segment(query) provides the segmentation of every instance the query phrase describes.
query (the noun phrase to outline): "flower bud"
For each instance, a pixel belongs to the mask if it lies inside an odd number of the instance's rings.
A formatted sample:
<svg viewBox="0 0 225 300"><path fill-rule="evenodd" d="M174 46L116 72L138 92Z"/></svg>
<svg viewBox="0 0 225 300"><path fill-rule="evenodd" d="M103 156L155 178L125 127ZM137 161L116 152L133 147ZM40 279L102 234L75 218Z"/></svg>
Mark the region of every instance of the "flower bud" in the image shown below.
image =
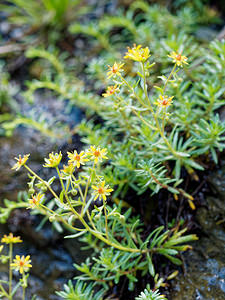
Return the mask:
<svg viewBox="0 0 225 300"><path fill-rule="evenodd" d="M56 221L56 215L54 214L49 217L49 221L52 222Z"/></svg>

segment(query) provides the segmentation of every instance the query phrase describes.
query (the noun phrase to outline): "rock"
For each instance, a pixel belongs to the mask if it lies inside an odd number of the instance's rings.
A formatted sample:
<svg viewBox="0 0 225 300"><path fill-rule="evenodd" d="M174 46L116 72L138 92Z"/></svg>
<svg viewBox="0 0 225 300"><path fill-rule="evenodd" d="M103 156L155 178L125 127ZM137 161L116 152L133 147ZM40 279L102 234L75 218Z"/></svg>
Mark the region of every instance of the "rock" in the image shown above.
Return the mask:
<svg viewBox="0 0 225 300"><path fill-rule="evenodd" d="M196 217L201 227L202 235L199 241L193 244L193 251L185 254L186 270L186 274L183 275L171 284L173 285L170 300L225 300L225 208L224 204L225 194L225 169L224 167L209 177L209 181L211 185L216 193L215 197L207 197L206 202L206 207L200 208L197 212Z"/></svg>

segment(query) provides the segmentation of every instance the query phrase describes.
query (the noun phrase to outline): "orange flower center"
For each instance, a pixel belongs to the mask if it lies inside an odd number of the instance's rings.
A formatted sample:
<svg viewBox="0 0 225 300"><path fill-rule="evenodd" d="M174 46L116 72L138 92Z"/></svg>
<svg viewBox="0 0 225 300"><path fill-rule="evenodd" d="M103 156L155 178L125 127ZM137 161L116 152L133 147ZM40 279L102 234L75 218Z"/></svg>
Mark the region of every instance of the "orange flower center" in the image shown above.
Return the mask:
<svg viewBox="0 0 225 300"><path fill-rule="evenodd" d="M104 194L104 190L101 186L98 190L98 194Z"/></svg>
<svg viewBox="0 0 225 300"><path fill-rule="evenodd" d="M80 155L76 155L75 160L80 161Z"/></svg>
<svg viewBox="0 0 225 300"><path fill-rule="evenodd" d="M180 61L181 59L181 54L178 54L176 57L176 59Z"/></svg>
<svg viewBox="0 0 225 300"><path fill-rule="evenodd" d="M24 262L22 261L19 262L20 267L23 267L24 266Z"/></svg>
<svg viewBox="0 0 225 300"><path fill-rule="evenodd" d="M94 156L99 157L100 155L100 151L96 150L94 153Z"/></svg>
<svg viewBox="0 0 225 300"><path fill-rule="evenodd" d="M168 104L168 100L165 99L162 101L162 105L166 106Z"/></svg>
<svg viewBox="0 0 225 300"><path fill-rule="evenodd" d="M113 66L112 68L112 72L115 73L117 73L118 69L118 67Z"/></svg>
<svg viewBox="0 0 225 300"><path fill-rule="evenodd" d="M114 89L110 89L109 92L111 94L113 94L114 93Z"/></svg>

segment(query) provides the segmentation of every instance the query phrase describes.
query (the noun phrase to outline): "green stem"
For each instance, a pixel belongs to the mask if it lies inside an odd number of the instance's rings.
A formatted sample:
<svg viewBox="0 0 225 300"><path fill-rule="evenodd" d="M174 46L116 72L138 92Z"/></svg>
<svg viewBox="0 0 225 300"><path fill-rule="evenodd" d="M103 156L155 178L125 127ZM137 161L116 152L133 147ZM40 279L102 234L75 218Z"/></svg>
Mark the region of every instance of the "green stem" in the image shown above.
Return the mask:
<svg viewBox="0 0 225 300"><path fill-rule="evenodd" d="M66 187L66 193L68 193L68 190L70 185L71 177L70 180L68 180Z"/></svg>
<svg viewBox="0 0 225 300"><path fill-rule="evenodd" d="M9 295L8 294L5 290L1 284L0 285L0 289L5 297L9 299Z"/></svg>
<svg viewBox="0 0 225 300"><path fill-rule="evenodd" d="M58 219L63 223L67 226L65 227L67 227L73 230L79 231L83 231L83 229L82 228L78 228L73 226L66 222L62 216L58 215L56 215L56 219ZM44 209L44 211L46 210L50 212L51 214L52 215L47 214L47 216L55 215L55 212L50 209L46 206L42 204L39 205Z"/></svg>
<svg viewBox="0 0 225 300"><path fill-rule="evenodd" d="M13 245L11 242L9 245L9 298L7 299L12 300L12 294L11 296L12 292L12 270L11 266L12 262L13 250Z"/></svg>
<svg viewBox="0 0 225 300"><path fill-rule="evenodd" d="M161 130L161 126L160 126L158 118L154 112L154 111L151 105L151 103L150 106L146 106L146 105L138 96L134 91L134 90L127 81L123 78L121 74L120 73L120 77L125 84L131 89L135 96L144 107L147 107L151 111L156 124L157 129L164 141L171 153L176 157L180 157L173 148L169 142L164 134L164 131ZM145 120L133 109L132 110L136 115L138 118L142 120L142 122L146 124L150 128L155 130L156 128L150 124ZM163 91L163 94L169 81L176 68L176 64L175 64L165 84ZM148 98L146 86L145 85L145 89L146 97ZM149 102L150 103L150 99ZM146 83L146 80L145 81Z"/></svg>
<svg viewBox="0 0 225 300"><path fill-rule="evenodd" d="M148 122L139 114L136 112L134 108L131 108L132 112L146 125L152 129L155 130L157 130L157 128L153 126Z"/></svg>
<svg viewBox="0 0 225 300"><path fill-rule="evenodd" d="M140 104L149 109L149 106L146 105L136 93L134 90L134 88L125 80L121 74L119 74L119 76L121 79L128 87L132 92L136 98L140 103Z"/></svg>
<svg viewBox="0 0 225 300"><path fill-rule="evenodd" d="M78 185L78 189L82 199L83 203L82 210L81 214L83 215L83 209L85 204L84 197L82 190L79 184ZM88 208L87 211L87 215L90 222L94 230L97 231L97 229L94 224L92 219L91 218Z"/></svg>
<svg viewBox="0 0 225 300"><path fill-rule="evenodd" d="M180 157L173 148L164 134L164 131L162 130L161 129L158 118L155 118L156 124L157 127L159 132L165 143L170 151L174 156L179 158Z"/></svg>
<svg viewBox="0 0 225 300"><path fill-rule="evenodd" d="M153 251L150 249L141 250L139 249L126 247L126 246L119 245L113 242L112 242L106 238L105 239L102 235L102 233L98 233L92 230L90 230L90 234L91 233L99 239L101 240L108 245L113 247L122 251L125 251L133 253L145 253Z"/></svg>
<svg viewBox="0 0 225 300"><path fill-rule="evenodd" d="M175 70L177 65L175 64L170 74L167 79L163 89L162 95L164 95L164 93L166 89L168 83Z"/></svg>
<svg viewBox="0 0 225 300"><path fill-rule="evenodd" d="M87 194L89 186L91 179L91 175L89 175L87 183L85 189L84 197L83 200L85 204L86 202ZM82 212L81 215L83 213L83 209L82 208Z"/></svg>
<svg viewBox="0 0 225 300"><path fill-rule="evenodd" d="M83 202L86 203L87 196L89 185L91 181L95 168L95 164L94 162L92 169L92 171L88 179L88 181L86 185L85 191L83 199ZM84 205L82 208L81 216L83 216L83 211Z"/></svg>
<svg viewBox="0 0 225 300"><path fill-rule="evenodd" d="M105 224L106 238L109 239L108 232L108 220L107 215L106 204L106 200L103 199L103 203L105 218Z"/></svg>
<svg viewBox="0 0 225 300"><path fill-rule="evenodd" d="M82 199L83 202L84 200L84 195L81 188L79 184L77 184L78 190Z"/></svg>
<svg viewBox="0 0 225 300"><path fill-rule="evenodd" d="M26 165L24 165L29 172L37 178L46 186L56 199L60 201L59 197L56 194L48 184L40 177ZM87 230L91 230L87 224L84 220L73 207L69 199L67 194L65 194L66 199L69 205L71 210L77 217ZM65 190L64 185L62 185L62 189L63 187L65 192Z"/></svg>
<svg viewBox="0 0 225 300"><path fill-rule="evenodd" d="M65 198L67 194L67 193L65 189L65 187L62 179L60 175L60 172L58 166L56 168L59 178L61 184L64 194Z"/></svg>
<svg viewBox="0 0 225 300"><path fill-rule="evenodd" d="M27 288L23 287L23 293L22 300L25 300L25 293L26 289Z"/></svg>
<svg viewBox="0 0 225 300"><path fill-rule="evenodd" d="M111 241L103 236L104 234L101 232L96 231L90 228L81 215L75 210L70 201L68 197L67 193L65 193L65 197L69 205L72 212L73 212L83 225L87 231L88 231L93 235L106 244L122 251L125 251L133 253L143 253L152 252L153 250L148 249L142 250L135 248L131 248L117 244L116 243ZM47 183L31 170L28 166L24 165L30 173L37 177L43 184L45 184L52 193L59 201L59 198L55 193L49 186ZM88 182L89 182L86 187L86 191L87 190L91 179L91 176L90 175ZM64 183L63 185L61 182L63 191L65 192L65 190ZM67 223L69 225L67 221L63 220Z"/></svg>
<svg viewBox="0 0 225 300"><path fill-rule="evenodd" d="M26 165L23 166L33 175L41 182L46 186L56 199L60 201L59 197L57 195L52 189L49 184L40 177L32 170Z"/></svg>
<svg viewBox="0 0 225 300"><path fill-rule="evenodd" d="M122 108L120 109L119 110L119 111L122 117L122 122L123 120L124 121L129 132L130 130L131 132L131 127L127 120L127 117L125 113ZM122 123L123 126L123 122Z"/></svg>
<svg viewBox="0 0 225 300"><path fill-rule="evenodd" d="M82 213L81 215L76 211L72 205L68 196L65 190L65 188L62 180L60 176L60 173L58 167L56 167L56 169L58 173L61 185L64 192L65 197L67 202L69 205L71 210L77 217L87 230L91 230L90 228L83 218Z"/></svg>
<svg viewBox="0 0 225 300"><path fill-rule="evenodd" d="M144 62L141 62L143 72L144 82L144 90L146 101L148 101L150 107L152 108L152 106L150 100L148 96L147 88L147 84L145 70L145 66Z"/></svg>

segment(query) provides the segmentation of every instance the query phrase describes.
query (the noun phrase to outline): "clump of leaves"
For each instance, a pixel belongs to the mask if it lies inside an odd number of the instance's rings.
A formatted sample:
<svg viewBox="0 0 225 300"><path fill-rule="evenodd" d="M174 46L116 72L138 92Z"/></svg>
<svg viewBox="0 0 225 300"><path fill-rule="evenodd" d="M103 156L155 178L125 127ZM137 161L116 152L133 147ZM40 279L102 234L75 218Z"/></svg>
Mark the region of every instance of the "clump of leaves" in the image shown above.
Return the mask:
<svg viewBox="0 0 225 300"><path fill-rule="evenodd" d="M95 292L93 285L94 284L89 284L85 283L82 281L77 281L75 285L74 286L71 280L66 284L64 286L64 291L57 292L55 293L64 299L71 300L77 300L75 299L84 300L89 299L98 300L102 300L103 298L104 293L104 289L102 289L97 292Z"/></svg>
<svg viewBox="0 0 225 300"><path fill-rule="evenodd" d="M1 10L8 14L8 21L15 26L19 26L25 29L22 38L23 42L29 46L29 43L37 42L37 40L41 41L44 38L48 37L48 41L54 42L60 38L60 34L62 31L67 29L68 24L73 21L74 22L80 16L84 14L88 11L87 6L83 6L81 0L32 0L28 1L24 0L6 0L5 3L0 5ZM38 38L35 41L34 37Z"/></svg>
<svg viewBox="0 0 225 300"><path fill-rule="evenodd" d="M143 292L141 292L141 293L137 298L136 296L135 300L166 300L166 299L163 295L159 295L161 294L156 290L157 291L153 291L151 290L149 284Z"/></svg>
<svg viewBox="0 0 225 300"><path fill-rule="evenodd" d="M80 125L80 132L85 136L82 140L86 143L93 143L105 145L110 145L110 156L113 160L114 169L110 165L106 171L106 178L118 186L120 191L126 191L129 186L140 194L150 188L154 194L161 189L166 189L176 195L181 195L187 198L191 208L195 208L192 196L182 189L182 167L190 174L195 174L196 170L204 171L204 164L198 156L210 155L216 164L218 162L217 153L223 150L225 146L224 141L225 124L215 111L224 104L224 89L223 85L224 75L221 71L224 64L224 41L211 43L211 51L205 57L206 61L192 72L193 79L189 77L188 67L181 69L188 61L187 57L178 52L168 53L174 64L168 73L160 76L160 80L152 88L151 79L151 70L155 64L149 62L149 49L135 46L127 51L126 59L134 60L133 71L136 77L124 76L122 71L126 69L126 64L114 64L109 67L108 78L114 82L106 89L97 111L104 121L103 126L96 125L91 121ZM145 57L145 50L148 55ZM200 79L196 80L197 75Z"/></svg>
<svg viewBox="0 0 225 300"><path fill-rule="evenodd" d="M139 216L131 216L131 209L123 210L122 203L112 206L108 205L107 200L113 190L106 183L103 176L99 174L99 166L102 161L107 158L107 150L99 147L91 146L90 148L79 153L75 150L68 153L68 164L60 168L62 153L50 153L49 158L45 158L44 168L54 168L62 189L59 194L54 191L52 185L57 176L44 180L29 167L27 163L30 155L19 156L13 168L18 170L23 166L30 175L29 187L30 197L17 202L18 206L36 210L55 224L61 223L72 233L64 238L73 238L82 237L82 241L98 252L97 257L87 258L86 262L75 266L83 275L77 277L81 280L90 280L95 284L102 285L106 291L112 283L117 284L122 276L126 276L129 282L129 289L133 290L137 279L137 272L141 272L142 276L148 273L154 278L158 287L163 283L162 279L158 279L155 269L155 257L161 255L178 265L182 263L178 257L179 251L187 251L190 247L186 243L197 239L196 235L190 234L185 236L186 228L181 229L177 227L166 231L163 226L156 228L145 239L143 228ZM75 171L79 169L83 165L83 171L76 175ZM12 208L7 200L6 212ZM69 288L70 292L76 293L76 289ZM98 199L100 201L98 206L94 201ZM47 195L48 191L51 195L50 199ZM1 212L4 216L4 207Z"/></svg>

